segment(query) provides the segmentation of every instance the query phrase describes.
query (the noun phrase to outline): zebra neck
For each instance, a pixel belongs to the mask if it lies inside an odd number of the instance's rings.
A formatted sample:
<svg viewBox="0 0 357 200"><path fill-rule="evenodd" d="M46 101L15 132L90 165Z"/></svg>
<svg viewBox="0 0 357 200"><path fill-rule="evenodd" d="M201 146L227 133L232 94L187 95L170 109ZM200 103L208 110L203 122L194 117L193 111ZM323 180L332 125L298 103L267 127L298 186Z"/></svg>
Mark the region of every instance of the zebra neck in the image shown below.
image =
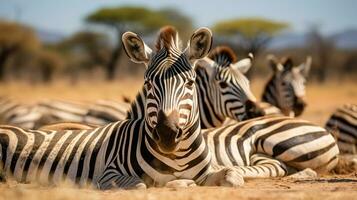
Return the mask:
<svg viewBox="0 0 357 200"><path fill-rule="evenodd" d="M138 92L135 99L131 104L131 106L128 112L127 111L127 115L126 119L144 119L145 115L145 101L146 91L143 86L143 88Z"/></svg>
<svg viewBox="0 0 357 200"><path fill-rule="evenodd" d="M220 126L224 122L225 118L223 114L218 110L221 106L216 105L215 100L220 96L215 94L218 92L215 89L215 87L212 87L213 82L210 78L205 69L200 69L202 68L197 67L196 71L197 75L196 82L198 89L199 112L200 112L201 127L204 129L207 128L216 127Z"/></svg>
<svg viewBox="0 0 357 200"><path fill-rule="evenodd" d="M281 81L279 77L273 76L269 81L266 86L262 96L262 101L270 104L277 107L283 111L283 110L287 110L289 109L284 102L285 98L283 93L283 89L281 83Z"/></svg>

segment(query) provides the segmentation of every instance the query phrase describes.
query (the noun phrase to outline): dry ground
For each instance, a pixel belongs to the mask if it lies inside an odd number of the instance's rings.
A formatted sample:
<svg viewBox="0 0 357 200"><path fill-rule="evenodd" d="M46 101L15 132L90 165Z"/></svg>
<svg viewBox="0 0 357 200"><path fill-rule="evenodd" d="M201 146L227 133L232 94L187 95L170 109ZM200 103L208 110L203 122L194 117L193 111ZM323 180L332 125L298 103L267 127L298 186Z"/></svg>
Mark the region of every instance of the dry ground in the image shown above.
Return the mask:
<svg viewBox="0 0 357 200"><path fill-rule="evenodd" d="M104 192L87 189L77 189L65 187L57 188L51 188L32 185L25 185L13 183L0 184L0 199L24 199L28 200L47 199L55 200L76 199L163 199L203 199L207 200L214 199L296 199L357 199L357 170L350 170L344 175L333 175L335 174L324 175L316 179L294 180L285 178L279 179L269 179L247 180L244 186L236 189L219 187L200 187L184 189L153 188L143 191L132 190L130 191L114 191ZM101 82L82 82L73 86L63 82L58 82L45 86L41 85L33 86L26 83L9 83L0 85L0 95L8 95L18 100L29 103L45 98L49 98L73 100L90 101L98 99L106 99L121 100L123 95L133 98L142 84L141 80L122 79L120 82L105 83ZM307 90L307 99L309 105L303 115L302 118L312 121L322 126L331 113L340 105L344 103L357 103L357 81L350 81L344 82L333 81L324 85L320 85L313 83L308 85ZM265 81L259 80L252 80L252 88L258 98L260 98L262 87Z"/></svg>

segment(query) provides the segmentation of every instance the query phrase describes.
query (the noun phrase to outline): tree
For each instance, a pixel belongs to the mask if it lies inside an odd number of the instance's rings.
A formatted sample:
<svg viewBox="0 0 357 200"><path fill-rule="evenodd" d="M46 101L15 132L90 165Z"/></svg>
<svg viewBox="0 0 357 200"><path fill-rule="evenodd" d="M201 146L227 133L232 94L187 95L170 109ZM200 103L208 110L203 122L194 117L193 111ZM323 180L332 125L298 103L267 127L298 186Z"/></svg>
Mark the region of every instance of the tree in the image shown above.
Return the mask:
<svg viewBox="0 0 357 200"><path fill-rule="evenodd" d="M61 68L64 64L63 60L59 54L53 51L47 50L42 50L40 51L39 51L36 57L36 63L40 70L41 71L42 79L45 83L52 81L53 77L55 71Z"/></svg>
<svg viewBox="0 0 357 200"><path fill-rule="evenodd" d="M58 49L65 53L74 54L84 54L87 60L87 64L92 66L86 66L91 67L94 65L103 65L108 62L107 53L109 50L109 41L106 35L99 33L88 31L82 31L77 33L76 33L69 38L63 41L57 45Z"/></svg>
<svg viewBox="0 0 357 200"><path fill-rule="evenodd" d="M0 77L0 81L4 81L4 76L5 66L10 57L11 57L18 52L23 51L32 51L40 47L40 43L35 34L31 29L25 26L12 22L4 21L0 21Z"/></svg>
<svg viewBox="0 0 357 200"><path fill-rule="evenodd" d="M243 52L247 54L251 52L255 56L261 52L272 38L274 36L289 26L285 23L278 22L265 19L257 18L245 18L243 19L236 19L226 20L219 22L214 25L213 30L222 35L231 36L236 36L239 38L240 46Z"/></svg>
<svg viewBox="0 0 357 200"><path fill-rule="evenodd" d="M142 34L149 33L155 30L164 25L170 24L169 20L167 20L165 16L159 12L142 7L136 7L127 6L123 7L109 8L104 8L96 11L88 16L86 20L91 23L95 23L108 26L115 30L115 33L117 38L117 42L115 46L110 59L106 67L107 69L107 80L113 80L114 78L115 67L122 50L121 41L121 37L124 32L128 30L137 31L141 32Z"/></svg>
<svg viewBox="0 0 357 200"><path fill-rule="evenodd" d="M171 25L175 26L180 34L180 38L185 39L189 39L187 38L191 36L193 30L193 26L191 18L190 18L177 10L175 8L171 8L167 7L169 8L164 8L160 10L159 9L159 14L163 15L169 22Z"/></svg>

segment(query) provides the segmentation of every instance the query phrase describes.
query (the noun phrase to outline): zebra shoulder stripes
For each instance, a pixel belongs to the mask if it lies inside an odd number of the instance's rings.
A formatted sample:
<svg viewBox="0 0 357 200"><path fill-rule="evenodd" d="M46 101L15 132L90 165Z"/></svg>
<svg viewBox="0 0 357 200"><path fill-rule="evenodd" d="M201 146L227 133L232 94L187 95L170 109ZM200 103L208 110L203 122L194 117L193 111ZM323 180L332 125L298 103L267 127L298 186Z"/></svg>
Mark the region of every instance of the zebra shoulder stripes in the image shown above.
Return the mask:
<svg viewBox="0 0 357 200"><path fill-rule="evenodd" d="M298 66L294 66L292 60L289 58L285 58L281 61L278 61L273 55L269 55L268 57L273 73L272 77L270 78L265 87L262 97L262 101L269 103L274 106L278 107L284 115L291 116L299 116L303 111L306 105L305 99L305 84L308 73L312 62L311 57L307 57L306 61Z"/></svg>
<svg viewBox="0 0 357 200"><path fill-rule="evenodd" d="M357 104L345 104L337 109L329 118L325 125L326 129L333 133L336 137L339 148L342 153L348 153L357 154Z"/></svg>
<svg viewBox="0 0 357 200"><path fill-rule="evenodd" d="M195 73L192 67L197 59L201 58L209 52L211 44L211 32L204 28L198 29L192 36L188 46L183 52L179 49L177 32L172 28L168 27L161 30L156 47L156 51L152 52L136 34L128 32L123 35L123 44L128 55L132 61L146 64L145 81L146 99L144 117L140 119L133 119L114 123L91 130L75 131L54 131L26 130L9 126L1 126L0 131L1 156L3 170L6 175L12 175L16 180L24 182L38 180L45 183L57 183L64 179L83 185L89 184L96 185L101 189L136 187L144 187L148 185L163 185L171 181L190 179L199 184L210 185L231 185L235 186L241 184L242 179L236 170L227 168L219 171L214 171L210 166L211 155L201 133L196 88L194 83Z"/></svg>

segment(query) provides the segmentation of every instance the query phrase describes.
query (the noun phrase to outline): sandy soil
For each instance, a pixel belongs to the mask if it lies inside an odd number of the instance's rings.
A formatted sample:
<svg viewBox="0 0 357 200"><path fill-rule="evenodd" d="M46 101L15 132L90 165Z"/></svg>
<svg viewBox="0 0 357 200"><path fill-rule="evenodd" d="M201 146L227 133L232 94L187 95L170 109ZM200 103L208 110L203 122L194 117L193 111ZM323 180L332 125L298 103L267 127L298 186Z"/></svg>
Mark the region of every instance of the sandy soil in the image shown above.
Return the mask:
<svg viewBox="0 0 357 200"><path fill-rule="evenodd" d="M134 199L187 199L194 200L203 199L207 200L214 199L220 199L233 200L240 199L302 199L357 199L357 168L349 163L342 161L339 168L336 171L344 174L333 174L318 176L320 178L295 180L287 178L246 180L245 186L238 188L210 187L198 187L182 189L156 188L151 188L147 190L111 191L102 192L90 189L78 189L66 187L45 187L33 185L28 185L12 183L0 184L0 199L11 200L9 199L43 200L48 199L55 200L78 199L125 199L129 200ZM86 100L90 101L98 99L106 99L121 100L123 95L133 98L142 83L141 80L135 80L125 79L120 82L105 83L99 82L82 82L75 86L71 86L62 82L56 83L46 86L39 85L33 86L23 83L11 83L0 85L0 95L9 95L20 101L29 103L45 98L51 98L73 100ZM321 125L323 125L329 116L338 106L348 102L352 102L357 103L357 82L330 82L324 85L309 84L307 88L307 99L309 105L301 118L309 120ZM252 88L258 98L260 98L262 87L265 81L255 79L252 83Z"/></svg>
<svg viewBox="0 0 357 200"><path fill-rule="evenodd" d="M357 174L352 174L341 176L325 176L315 179L310 179L294 180L286 178L264 179L246 180L246 184L242 187L238 188L214 187L196 187L179 189L163 188L150 188L146 190L133 190L101 191L86 189L77 189L62 187L51 188L28 185L4 184L0 186L1 195L0 199L14 199L39 200L49 199L54 200L75 199L79 200L102 199L110 200L115 199L135 200L144 199L154 200L158 199L167 200L169 199L192 200L206 199L204 200L219 199L233 200L241 199L254 200L262 199L267 200L274 199L322 199L326 200L331 199L344 199L348 200L357 199Z"/></svg>

